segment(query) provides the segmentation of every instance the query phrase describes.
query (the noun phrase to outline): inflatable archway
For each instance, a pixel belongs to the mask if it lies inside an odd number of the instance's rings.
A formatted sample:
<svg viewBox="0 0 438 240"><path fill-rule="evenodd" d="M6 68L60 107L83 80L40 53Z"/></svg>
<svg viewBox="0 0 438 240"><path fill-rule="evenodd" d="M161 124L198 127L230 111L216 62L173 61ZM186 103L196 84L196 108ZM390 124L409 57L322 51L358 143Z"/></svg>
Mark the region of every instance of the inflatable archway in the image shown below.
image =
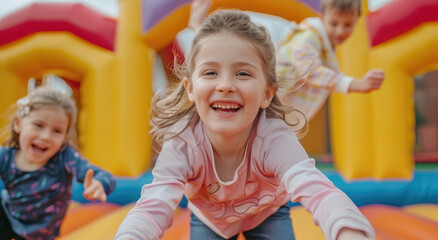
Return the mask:
<svg viewBox="0 0 438 240"><path fill-rule="evenodd" d="M108 86L113 85L115 73L115 58L107 51L95 47L71 34L65 33L36 33L3 50L0 59L0 63L4 68L0 74L8 77L8 86L1 89L1 95L11 92L16 93L7 97L2 103L11 104L17 99L26 95L27 80L32 77L41 77L46 71L54 70L62 77L80 82L82 96L80 104L79 126L80 138L83 152L98 164L103 163L111 156L106 153L107 146L112 144L110 140L118 137L112 132L107 130L118 124L113 117L113 107L117 105L115 99L110 97L114 94ZM11 91L12 86L18 86L17 91ZM104 91L89 91L93 89L107 89ZM96 139L96 136L106 136L101 139ZM87 145L83 140L87 138Z"/></svg>

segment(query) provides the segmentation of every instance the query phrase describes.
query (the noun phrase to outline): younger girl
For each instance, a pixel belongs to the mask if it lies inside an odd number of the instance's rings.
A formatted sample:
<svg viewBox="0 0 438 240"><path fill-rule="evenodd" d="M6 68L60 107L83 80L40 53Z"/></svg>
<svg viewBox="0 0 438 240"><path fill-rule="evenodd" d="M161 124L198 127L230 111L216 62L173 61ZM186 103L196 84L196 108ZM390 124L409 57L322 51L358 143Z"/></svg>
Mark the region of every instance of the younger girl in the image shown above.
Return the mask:
<svg viewBox="0 0 438 240"><path fill-rule="evenodd" d="M17 111L13 118L11 135L0 149L0 175L5 187L1 194L0 223L0 239L53 239L58 236L61 223L64 217L72 195L71 188L73 177L84 184L84 197L89 200L97 200L106 201L107 195L115 189L115 180L112 175L93 166L76 151L70 144L73 135L77 112L74 102L70 97L56 90L45 87L39 87L17 102Z"/></svg>
<svg viewBox="0 0 438 240"><path fill-rule="evenodd" d="M327 239L371 239L375 235L371 225L349 198L332 184L315 166L315 161L309 158L294 133L284 120L286 109L276 96L277 80L275 73L275 50L266 29L251 22L249 16L241 11L222 10L216 12L205 20L194 40L183 73L183 80L177 88L166 97L157 96L154 100L152 137L156 147L162 148L153 171L154 181L143 187L141 197L120 226L115 239L159 239L172 222L173 213L184 193L189 201L188 208L192 211L191 228L191 240L235 239L241 231L247 239L294 239L288 204L289 200L300 201L305 208L313 214L314 220L321 228Z"/></svg>

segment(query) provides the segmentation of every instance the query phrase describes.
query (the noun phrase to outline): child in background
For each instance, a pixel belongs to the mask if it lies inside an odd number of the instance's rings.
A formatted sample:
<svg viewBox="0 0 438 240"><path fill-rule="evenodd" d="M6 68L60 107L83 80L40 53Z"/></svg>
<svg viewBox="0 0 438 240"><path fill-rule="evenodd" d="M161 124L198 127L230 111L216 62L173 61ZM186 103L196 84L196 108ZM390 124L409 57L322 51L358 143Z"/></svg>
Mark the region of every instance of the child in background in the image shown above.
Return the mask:
<svg viewBox="0 0 438 240"><path fill-rule="evenodd" d="M335 50L336 46L343 43L353 31L360 13L360 0L321 0L321 17L306 18L298 26L293 22L282 21L277 18L272 18L271 23L265 20L265 25L270 26L271 35L282 38L278 43L273 42L277 45L277 76L287 80L291 79L290 74L296 75L297 69L303 71L300 75L307 76L299 81L289 81L289 86L279 90L278 95L283 104L290 105L304 114L310 120L315 116L327 100L331 92L338 92L345 93L354 92L367 93L379 89L384 79L384 71L377 69L369 70L360 80L345 75L339 71ZM210 7L212 0L193 0L188 26L195 31L198 30ZM251 17L258 19L257 15Z"/></svg>
<svg viewBox="0 0 438 240"><path fill-rule="evenodd" d="M115 180L112 175L92 165L71 146L76 122L77 112L73 99L57 90L46 87L39 87L32 91L25 97L17 100L17 110L11 121L11 134L0 149L0 175L5 187L1 192L0 226L0 239L33 239L40 239L44 240L55 239L59 234L60 226L65 215L72 196L71 188L73 177L84 184L84 197L89 200L100 200L105 202L108 194L115 189Z"/></svg>
<svg viewBox="0 0 438 240"><path fill-rule="evenodd" d="M251 22L249 16L241 11L219 10L207 18L196 35L185 65L179 68L182 81L165 96L157 94L153 100L151 136L155 147L161 151L153 170L154 182L143 186L141 197L120 225L115 239L158 240L171 225L174 212L184 194L188 200L188 207L191 211L190 238L194 240L236 239L241 231L247 239L294 239L288 201L298 201L313 214L314 220L321 228L327 239L373 239L375 233L369 222L349 198L332 184L315 166L314 159L309 158L293 131L285 121L285 116L291 109L281 104L276 95L278 86L275 71L276 60L274 46L266 29Z"/></svg>
<svg viewBox="0 0 438 240"><path fill-rule="evenodd" d="M300 68L300 63L304 63L304 67L310 61L314 61L309 70L305 83L296 91L297 86L291 85L287 91L280 94L282 102L289 105L292 104L306 115L308 119L312 119L318 112L328 99L330 92L338 92L345 93L354 92L367 93L379 89L384 79L384 71L377 69L370 70L360 79L356 79L345 75L339 71L335 50L336 46L343 43L352 33L356 24L357 20L360 15L360 0L321 0L321 18L316 17L303 20L295 31L292 31L280 44L278 48L277 70L277 74L287 78L290 64L295 64Z"/></svg>

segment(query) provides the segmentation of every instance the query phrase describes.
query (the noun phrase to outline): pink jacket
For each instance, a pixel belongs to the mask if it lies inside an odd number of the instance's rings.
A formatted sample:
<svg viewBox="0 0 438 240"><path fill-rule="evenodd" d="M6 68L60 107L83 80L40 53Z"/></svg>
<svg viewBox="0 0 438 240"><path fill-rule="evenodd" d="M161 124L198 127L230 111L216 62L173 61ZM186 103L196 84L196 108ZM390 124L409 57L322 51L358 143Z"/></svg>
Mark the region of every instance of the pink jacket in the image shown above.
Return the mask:
<svg viewBox="0 0 438 240"><path fill-rule="evenodd" d="M185 193L189 203L188 208L217 234L225 238L229 238L242 231L250 230L258 225L289 201L299 201L313 216L315 223L320 226L327 239L336 239L339 230L344 227L362 230L370 237L374 236L373 229L368 221L350 199L330 182L315 166L315 161L310 159L293 132L281 119L267 118L263 110L254 126L247 145L244 159L236 171L232 181L224 182L220 180L215 171L212 147L207 137L203 122L196 119L181 135L168 141L164 145L153 170L154 182L144 185L140 199L121 224L115 239L159 239L171 224L174 211Z"/></svg>

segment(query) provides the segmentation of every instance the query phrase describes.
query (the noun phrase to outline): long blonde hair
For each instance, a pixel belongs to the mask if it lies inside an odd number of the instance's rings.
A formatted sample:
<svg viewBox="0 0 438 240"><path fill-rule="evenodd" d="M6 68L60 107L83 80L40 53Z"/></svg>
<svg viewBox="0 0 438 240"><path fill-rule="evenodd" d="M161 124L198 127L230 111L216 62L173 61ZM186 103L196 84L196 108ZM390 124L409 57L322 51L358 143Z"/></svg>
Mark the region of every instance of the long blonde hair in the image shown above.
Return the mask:
<svg viewBox="0 0 438 240"><path fill-rule="evenodd" d="M66 138L61 148L61 149L69 144L77 148L75 125L76 125L77 113L77 109L74 100L70 96L49 87L39 87L32 91L26 96L20 99L14 104L15 112L10 118L10 133L7 139L3 143L4 146L10 147L14 147L19 148L19 135L13 129L13 119L17 117L21 119L29 115L31 111L42 108L50 106L57 106L61 108L66 114L69 120L68 130L67 133Z"/></svg>
<svg viewBox="0 0 438 240"><path fill-rule="evenodd" d="M243 39L248 41L259 51L259 55L265 68L263 69L269 85L278 86L275 68L276 66L275 48L272 42L268 31L265 27L254 24L246 13L236 10L215 10L204 22L194 38L192 44L191 48L183 64L180 65L174 60L176 74L180 80L186 78L191 79L194 70L195 60L200 48L200 41L206 37L214 34L223 33L230 33ZM150 133L152 138L152 145L155 150L159 151L165 141L177 136L187 128L192 118L198 116L194 105L189 100L182 81L171 88L157 93L152 99L151 120L152 129ZM285 114L291 112L293 109L282 104L277 96L275 96L266 110L267 117L275 117L285 120ZM174 133L169 133L168 129L183 118L188 118L186 125L178 131Z"/></svg>

